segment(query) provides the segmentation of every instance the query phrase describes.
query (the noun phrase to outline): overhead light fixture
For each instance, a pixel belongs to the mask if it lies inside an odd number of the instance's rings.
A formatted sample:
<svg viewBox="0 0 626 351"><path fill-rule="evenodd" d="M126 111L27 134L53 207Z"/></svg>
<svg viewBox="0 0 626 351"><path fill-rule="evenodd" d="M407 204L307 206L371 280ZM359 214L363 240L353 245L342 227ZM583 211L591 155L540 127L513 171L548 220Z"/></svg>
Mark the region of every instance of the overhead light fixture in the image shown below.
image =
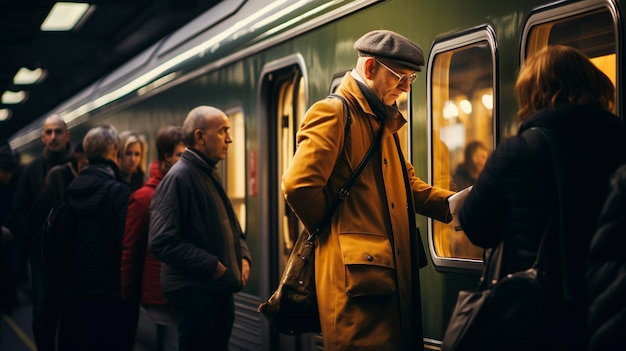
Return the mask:
<svg viewBox="0 0 626 351"><path fill-rule="evenodd" d="M11 110L9 109L0 109L0 122L3 121L5 121L9 119L11 115Z"/></svg>
<svg viewBox="0 0 626 351"><path fill-rule="evenodd" d="M25 100L27 94L23 91L19 91L15 92L6 90L2 95L1 100L2 104L18 104Z"/></svg>
<svg viewBox="0 0 626 351"><path fill-rule="evenodd" d="M44 74L44 70L40 68L37 68L33 70L27 69L29 68L21 67L13 78L13 83L17 85L28 85L33 84L37 82L41 79Z"/></svg>
<svg viewBox="0 0 626 351"><path fill-rule="evenodd" d="M43 31L67 31L72 30L88 11L91 4L85 3L56 2L42 24L40 28Z"/></svg>

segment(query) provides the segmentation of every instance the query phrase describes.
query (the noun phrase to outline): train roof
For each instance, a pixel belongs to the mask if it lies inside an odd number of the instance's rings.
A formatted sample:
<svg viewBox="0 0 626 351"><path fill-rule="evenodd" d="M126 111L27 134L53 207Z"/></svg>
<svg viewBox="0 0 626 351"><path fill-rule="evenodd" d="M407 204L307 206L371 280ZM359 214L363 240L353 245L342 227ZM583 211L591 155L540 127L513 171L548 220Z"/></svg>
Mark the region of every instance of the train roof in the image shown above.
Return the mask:
<svg viewBox="0 0 626 351"><path fill-rule="evenodd" d="M18 104L0 104L0 109L11 111L10 118L0 122L0 139L7 138L32 121L52 111L61 102L100 78L204 12L225 1L217 0L187 1L171 0L156 1L138 0L85 0L92 5L74 29L69 31L41 31L40 26L57 1L53 0L24 1L4 1L0 3L0 22L4 32L0 36L0 96L6 91L26 91L26 100ZM45 70L45 78L33 85L21 85L13 82L13 78L22 66L30 69L41 68Z"/></svg>
<svg viewBox="0 0 626 351"><path fill-rule="evenodd" d="M89 113L117 100L143 94L183 77L187 79L208 70L223 65L333 20L353 11L364 8L376 0L336 1L313 0L303 1L281 0L224 0L214 6L169 35L149 47L111 72L39 116L29 124L23 126L9 140L14 149L39 138L43 120L49 113L59 113L70 126L89 118Z"/></svg>

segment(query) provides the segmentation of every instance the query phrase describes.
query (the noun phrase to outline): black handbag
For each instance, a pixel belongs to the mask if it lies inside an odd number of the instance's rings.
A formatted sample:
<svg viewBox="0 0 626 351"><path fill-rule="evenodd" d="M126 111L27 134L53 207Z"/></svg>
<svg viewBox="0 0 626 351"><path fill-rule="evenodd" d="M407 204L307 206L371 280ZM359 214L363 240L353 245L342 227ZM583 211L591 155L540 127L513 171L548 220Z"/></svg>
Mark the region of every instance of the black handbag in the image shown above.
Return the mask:
<svg viewBox="0 0 626 351"><path fill-rule="evenodd" d="M543 265L545 261L544 243L553 226L551 222L544 233L537 252L536 260L528 270L512 273L499 280L502 255L504 248L503 241L490 255L476 290L463 290L459 292L456 304L443 338L442 351L463 350L532 350L538 348L541 322L544 318L543 314L558 296L558 288L546 277ZM546 131L540 128L531 128L540 132L547 140L550 146L556 179L559 203L557 217L558 222L559 244L563 249L563 217L561 179L561 172L555 146ZM567 296L566 265L561 260L561 268L563 283L563 294Z"/></svg>
<svg viewBox="0 0 626 351"><path fill-rule="evenodd" d="M478 290L463 290L459 292L456 304L444 336L442 347L442 351L459 350L487 350L491 349L504 350L537 350L539 331L544 312L554 293L554 287L540 267L541 261L536 261L530 269L510 274L498 280L502 256L503 247L502 243L492 254L496 268L490 272L489 268L492 264L487 265L479 286Z"/></svg>
<svg viewBox="0 0 626 351"><path fill-rule="evenodd" d="M289 334L298 334L310 332L320 332L321 328L316 296L314 263L315 257L315 242L321 233L330 223L332 217L342 200L349 196L349 190L364 170L380 144L384 127L381 126L373 143L357 168L339 191L336 197L325 213L315 230L310 234L305 230L300 234L291 252L277 289L266 302L259 305L258 309L270 322L275 329L282 333ZM333 94L330 96L341 99L347 112L347 121L345 131L346 138L348 133L351 119L346 102L340 95Z"/></svg>

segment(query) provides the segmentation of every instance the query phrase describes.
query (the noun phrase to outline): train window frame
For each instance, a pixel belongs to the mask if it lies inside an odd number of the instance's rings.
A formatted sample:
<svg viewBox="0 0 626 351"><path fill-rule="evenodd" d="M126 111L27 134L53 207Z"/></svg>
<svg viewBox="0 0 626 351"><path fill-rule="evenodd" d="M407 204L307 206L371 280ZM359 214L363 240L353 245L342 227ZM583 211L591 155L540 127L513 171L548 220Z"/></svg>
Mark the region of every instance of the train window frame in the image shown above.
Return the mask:
<svg viewBox="0 0 626 351"><path fill-rule="evenodd" d="M337 73L332 77L329 92L330 94L335 93L341 82L346 73L350 71L348 70Z"/></svg>
<svg viewBox="0 0 626 351"><path fill-rule="evenodd" d="M620 12L614 0L597 0L595 1L587 1L572 3L566 3L558 2L534 8L528 15L523 28L520 44L520 63L525 61L530 46L529 41L533 29L546 24L562 22L568 19L573 20L597 14L603 11L607 11L613 22L612 24L614 36L615 57L615 92L617 97L621 96L624 82L621 78L623 73L623 60L619 59L624 56L623 47L620 43L624 40L620 36L623 30L623 26ZM624 112L621 105L621 99L617 98L615 102L615 114L625 121Z"/></svg>
<svg viewBox="0 0 626 351"><path fill-rule="evenodd" d="M491 142L489 146L492 151L495 147L496 141L499 136L498 125L499 108L498 99L500 89L498 49L495 31L489 24L484 24L442 36L435 39L431 47L428 64L427 79L427 102L428 154L428 182L432 185L435 181L435 173L434 157L435 150L433 146L435 141L433 133L434 129L433 84L433 75L436 68L435 61L439 55L482 43L486 43L488 47L492 65L491 70L492 102L493 102L491 117ZM472 273L479 274L483 266L482 258L471 258L449 257L441 255L435 249L435 224L433 219L429 218L427 222L428 226L427 252L430 256L437 271Z"/></svg>

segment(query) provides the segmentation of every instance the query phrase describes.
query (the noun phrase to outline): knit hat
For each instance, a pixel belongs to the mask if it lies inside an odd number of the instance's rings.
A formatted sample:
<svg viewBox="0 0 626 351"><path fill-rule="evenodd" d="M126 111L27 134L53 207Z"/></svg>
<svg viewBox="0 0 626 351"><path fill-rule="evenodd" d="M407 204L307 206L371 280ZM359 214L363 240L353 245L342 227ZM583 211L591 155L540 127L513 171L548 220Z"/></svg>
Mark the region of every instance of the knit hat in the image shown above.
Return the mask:
<svg viewBox="0 0 626 351"><path fill-rule="evenodd" d="M424 57L422 49L416 44L400 34L387 30L375 30L365 34L354 43L354 47L362 56L371 56L390 59L401 66L416 71L421 71L421 68L424 64Z"/></svg>
<svg viewBox="0 0 626 351"><path fill-rule="evenodd" d="M3 140L4 141L0 141L0 169L9 170L14 170L17 165L17 162L10 146L8 142Z"/></svg>

